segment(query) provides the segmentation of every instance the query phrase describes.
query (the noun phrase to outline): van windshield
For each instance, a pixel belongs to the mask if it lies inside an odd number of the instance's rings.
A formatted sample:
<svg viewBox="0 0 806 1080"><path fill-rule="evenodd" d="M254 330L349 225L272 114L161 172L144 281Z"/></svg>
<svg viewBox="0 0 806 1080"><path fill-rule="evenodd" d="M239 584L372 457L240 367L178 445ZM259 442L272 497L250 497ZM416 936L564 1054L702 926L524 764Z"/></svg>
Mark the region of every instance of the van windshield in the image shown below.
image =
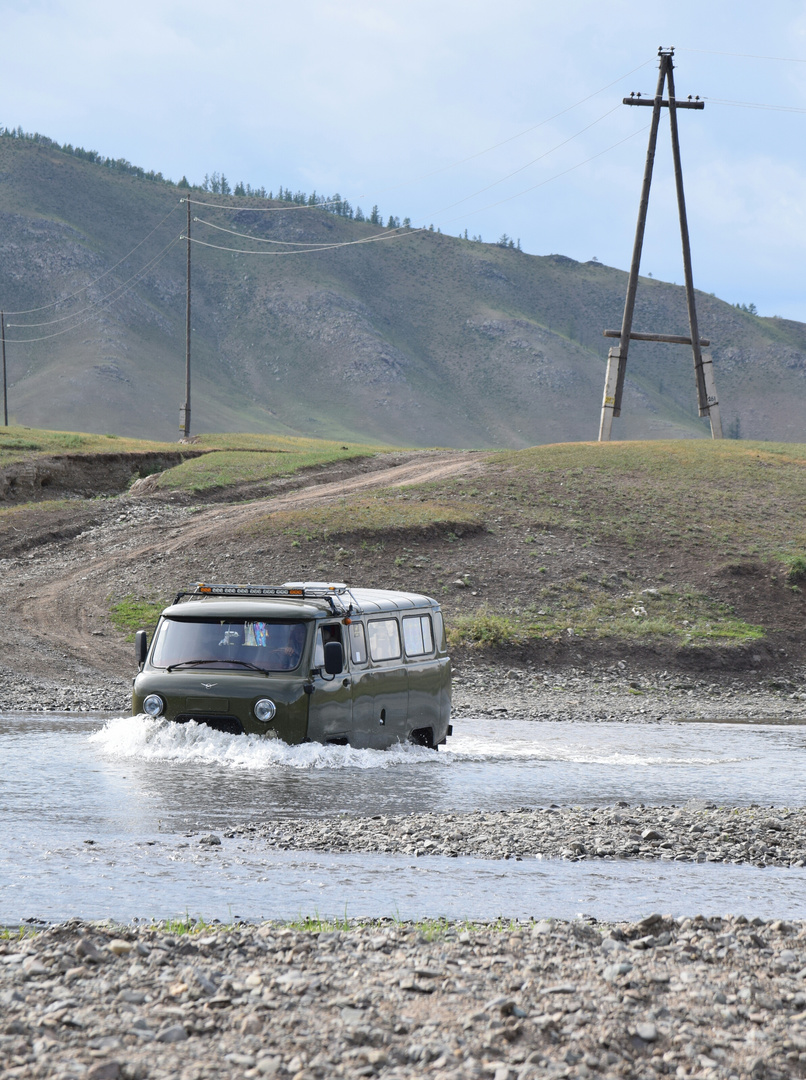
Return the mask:
<svg viewBox="0 0 806 1080"><path fill-rule="evenodd" d="M164 618L158 628L151 658L152 665L158 668L171 669L178 667L227 667L263 670L290 671L299 667L308 634L307 624L303 622L286 622L237 619L182 619Z"/></svg>

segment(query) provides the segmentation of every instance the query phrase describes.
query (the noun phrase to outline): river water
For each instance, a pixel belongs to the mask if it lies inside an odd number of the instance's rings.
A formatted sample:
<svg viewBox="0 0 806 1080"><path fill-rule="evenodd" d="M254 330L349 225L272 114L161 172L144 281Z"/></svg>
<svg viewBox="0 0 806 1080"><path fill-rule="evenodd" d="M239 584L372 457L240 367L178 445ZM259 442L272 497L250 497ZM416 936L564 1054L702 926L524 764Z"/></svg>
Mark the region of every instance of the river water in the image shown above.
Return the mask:
<svg viewBox="0 0 806 1080"><path fill-rule="evenodd" d="M460 721L446 749L435 752L413 746L382 752L310 744L298 747L215 732L195 725L175 726L144 718L9 714L0 719L0 923L81 917L127 920L190 914L208 919L294 917L300 914L463 918L595 915L600 918L634 918L656 909L681 914L741 912L764 917L806 917L806 870L643 862L496 861L432 856L333 855L270 851L259 841L225 838L219 847L199 847L197 830L221 832L241 822L334 815L491 810L551 805L678 804L699 796L723 805L803 805L806 768L806 727L662 722L641 724Z"/></svg>

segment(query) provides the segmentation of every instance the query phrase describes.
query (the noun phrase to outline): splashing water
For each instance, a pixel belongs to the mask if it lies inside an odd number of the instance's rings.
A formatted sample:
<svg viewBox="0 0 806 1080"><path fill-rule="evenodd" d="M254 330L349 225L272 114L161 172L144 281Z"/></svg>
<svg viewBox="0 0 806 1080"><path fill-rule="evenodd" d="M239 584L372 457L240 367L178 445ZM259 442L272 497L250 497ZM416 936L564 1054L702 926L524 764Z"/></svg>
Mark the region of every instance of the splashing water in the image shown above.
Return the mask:
<svg viewBox="0 0 806 1080"><path fill-rule="evenodd" d="M106 722L101 730L90 736L90 740L112 758L195 763L255 771L281 767L303 770L324 769L387 769L400 764L429 764L448 763L446 754L441 756L426 748L404 743L383 751L313 743L291 746L277 739L223 733L192 721L178 725L142 714L134 717L113 719Z"/></svg>

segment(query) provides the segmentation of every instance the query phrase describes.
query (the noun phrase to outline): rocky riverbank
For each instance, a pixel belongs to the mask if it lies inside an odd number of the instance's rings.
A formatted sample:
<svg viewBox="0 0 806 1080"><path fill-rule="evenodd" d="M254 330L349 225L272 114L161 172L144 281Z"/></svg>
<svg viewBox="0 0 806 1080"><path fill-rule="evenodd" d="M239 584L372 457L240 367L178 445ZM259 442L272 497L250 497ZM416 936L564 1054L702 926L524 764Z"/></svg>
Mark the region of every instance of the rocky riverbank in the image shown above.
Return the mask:
<svg viewBox="0 0 806 1080"><path fill-rule="evenodd" d="M720 679L682 676L678 673L632 673L627 663L549 670L533 666L514 668L465 658L455 667L453 683L453 719L487 717L491 720L509 718L555 721L575 719L602 721L706 720L715 721L769 721L787 723L806 723L806 674L774 679L751 672L741 677L722 675ZM131 678L103 676L75 662L59 664L58 676L51 675L52 665L46 665L41 677L35 679L0 666L0 711L51 712L76 712L97 711L127 716L130 710Z"/></svg>
<svg viewBox="0 0 806 1080"><path fill-rule="evenodd" d="M721 676L697 677L674 672L634 672L627 661L576 668L570 667L548 670L535 666L515 668L464 659L455 665L453 688L453 713L458 720L464 717L514 718L552 721L572 719L595 720L647 720L764 721L806 723L806 673L798 673L788 678L770 678L751 671L740 677L725 672Z"/></svg>
<svg viewBox="0 0 806 1080"><path fill-rule="evenodd" d="M438 1077L500 1080L587 1077L784 1078L806 1075L806 924L727 918L673 920L655 914L638 923L610 926L548 921L503 926L383 923L303 929L278 924L242 925L179 935L157 929L67 922L26 939L0 941L0 1052L7 1077L91 1080L204 1080L208 1078Z"/></svg>
<svg viewBox="0 0 806 1080"><path fill-rule="evenodd" d="M683 807L630 807L626 803L607 807L519 809L513 811L415 814L398 817L376 816L367 819L348 816L242 825L226 835L259 838L273 848L347 853L372 852L420 856L437 855L498 859L546 857L578 861L594 859L657 859L681 862L718 862L786 867L806 866L806 809L726 808L696 798ZM208 834L201 842L214 843Z"/></svg>

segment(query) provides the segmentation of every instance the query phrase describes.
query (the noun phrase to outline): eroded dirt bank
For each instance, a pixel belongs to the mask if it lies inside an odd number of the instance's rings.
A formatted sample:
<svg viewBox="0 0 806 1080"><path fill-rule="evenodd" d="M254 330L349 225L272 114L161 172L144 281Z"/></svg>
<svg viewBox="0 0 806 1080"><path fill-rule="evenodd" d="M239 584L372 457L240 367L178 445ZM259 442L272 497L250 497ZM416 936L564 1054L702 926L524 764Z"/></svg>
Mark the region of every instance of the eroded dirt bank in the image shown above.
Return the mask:
<svg viewBox="0 0 806 1080"><path fill-rule="evenodd" d="M350 1078L369 1077L490 1078L494 1080L607 1077L798 1078L806 1072L806 926L739 917L681 920L652 914L639 923L604 926L590 921L435 927L386 922L315 933L276 924L240 925L179 937L158 930L69 922L25 940L0 942L0 1040L7 1076L88 1080L201 1080L208 1077Z"/></svg>
<svg viewBox="0 0 806 1080"><path fill-rule="evenodd" d="M80 496L84 498L123 493L134 479L143 478L180 464L185 460L199 456L207 451L184 448L173 453L169 451L129 453L39 455L0 468L0 503L15 503L27 501Z"/></svg>

